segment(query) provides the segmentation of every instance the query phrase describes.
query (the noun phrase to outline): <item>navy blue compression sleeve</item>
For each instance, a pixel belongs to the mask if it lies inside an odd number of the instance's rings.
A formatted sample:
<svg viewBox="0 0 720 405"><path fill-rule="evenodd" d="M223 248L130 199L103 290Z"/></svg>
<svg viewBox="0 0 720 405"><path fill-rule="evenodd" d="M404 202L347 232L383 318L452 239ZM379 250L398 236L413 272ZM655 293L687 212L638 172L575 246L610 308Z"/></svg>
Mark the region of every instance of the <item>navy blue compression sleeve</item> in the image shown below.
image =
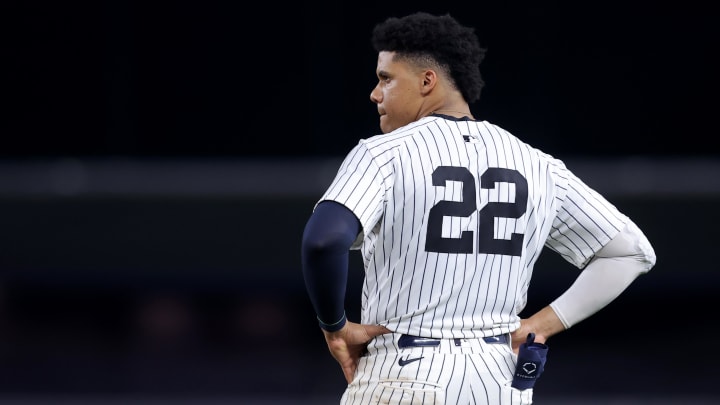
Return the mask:
<svg viewBox="0 0 720 405"><path fill-rule="evenodd" d="M325 330L333 332L342 328L346 322L345 313L345 298L348 275L349 248L356 239L361 227L358 219L349 209L338 203L330 201L322 201L316 208L306 224L303 235L301 251L303 275L308 293L317 315L320 326Z"/></svg>

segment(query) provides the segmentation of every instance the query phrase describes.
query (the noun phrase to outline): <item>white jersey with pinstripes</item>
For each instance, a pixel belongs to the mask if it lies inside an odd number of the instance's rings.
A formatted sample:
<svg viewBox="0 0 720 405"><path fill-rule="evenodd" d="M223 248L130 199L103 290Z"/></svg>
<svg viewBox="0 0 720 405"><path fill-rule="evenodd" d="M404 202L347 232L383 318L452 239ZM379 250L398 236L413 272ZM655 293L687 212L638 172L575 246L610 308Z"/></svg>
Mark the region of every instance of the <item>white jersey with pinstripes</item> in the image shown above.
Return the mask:
<svg viewBox="0 0 720 405"><path fill-rule="evenodd" d="M623 227L628 218L566 168L563 162L521 141L507 131L488 122L431 115L392 132L360 140L345 158L332 183L320 200L331 200L342 204L355 213L363 229L352 248L361 250L365 270L360 323L380 324L395 332L434 338L470 338L497 335L515 330L519 325L518 315L525 305L534 264L545 246L580 268Z"/></svg>

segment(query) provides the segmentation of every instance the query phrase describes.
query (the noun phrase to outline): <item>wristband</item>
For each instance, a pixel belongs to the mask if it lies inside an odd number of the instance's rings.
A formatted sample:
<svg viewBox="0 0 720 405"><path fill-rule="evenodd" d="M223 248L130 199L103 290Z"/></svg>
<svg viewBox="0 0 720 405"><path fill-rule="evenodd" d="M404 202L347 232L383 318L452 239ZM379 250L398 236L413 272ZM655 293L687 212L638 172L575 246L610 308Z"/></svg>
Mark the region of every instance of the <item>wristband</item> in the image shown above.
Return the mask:
<svg viewBox="0 0 720 405"><path fill-rule="evenodd" d="M341 319L334 323L330 324L324 323L319 317L317 318L319 323L320 328L328 332L334 332L340 330L345 325L346 321L346 316L345 312L344 312L341 318Z"/></svg>

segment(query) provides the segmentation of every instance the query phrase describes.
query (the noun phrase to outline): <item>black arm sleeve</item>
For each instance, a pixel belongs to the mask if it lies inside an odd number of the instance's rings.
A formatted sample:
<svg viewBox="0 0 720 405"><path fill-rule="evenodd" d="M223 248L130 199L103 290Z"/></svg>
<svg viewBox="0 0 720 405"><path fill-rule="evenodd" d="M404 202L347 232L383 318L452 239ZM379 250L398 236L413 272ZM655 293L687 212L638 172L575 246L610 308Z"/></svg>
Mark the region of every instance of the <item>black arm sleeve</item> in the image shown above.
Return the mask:
<svg viewBox="0 0 720 405"><path fill-rule="evenodd" d="M344 307L348 272L349 249L360 231L361 227L358 219L349 209L338 203L330 201L322 201L316 208L306 224L302 239L301 255L302 267L306 288L317 315L321 328L332 332L341 329L346 320Z"/></svg>

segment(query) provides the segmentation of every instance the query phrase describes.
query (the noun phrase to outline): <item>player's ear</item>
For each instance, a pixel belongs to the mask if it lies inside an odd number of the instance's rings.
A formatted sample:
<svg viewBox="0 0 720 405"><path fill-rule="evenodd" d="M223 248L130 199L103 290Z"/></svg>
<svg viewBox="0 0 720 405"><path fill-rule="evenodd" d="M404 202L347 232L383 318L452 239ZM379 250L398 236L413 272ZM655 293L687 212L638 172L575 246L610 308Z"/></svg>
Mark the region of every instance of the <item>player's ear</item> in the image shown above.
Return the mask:
<svg viewBox="0 0 720 405"><path fill-rule="evenodd" d="M429 69L422 72L422 85L421 92L424 96L431 91L436 85L438 81L438 77L436 71Z"/></svg>

